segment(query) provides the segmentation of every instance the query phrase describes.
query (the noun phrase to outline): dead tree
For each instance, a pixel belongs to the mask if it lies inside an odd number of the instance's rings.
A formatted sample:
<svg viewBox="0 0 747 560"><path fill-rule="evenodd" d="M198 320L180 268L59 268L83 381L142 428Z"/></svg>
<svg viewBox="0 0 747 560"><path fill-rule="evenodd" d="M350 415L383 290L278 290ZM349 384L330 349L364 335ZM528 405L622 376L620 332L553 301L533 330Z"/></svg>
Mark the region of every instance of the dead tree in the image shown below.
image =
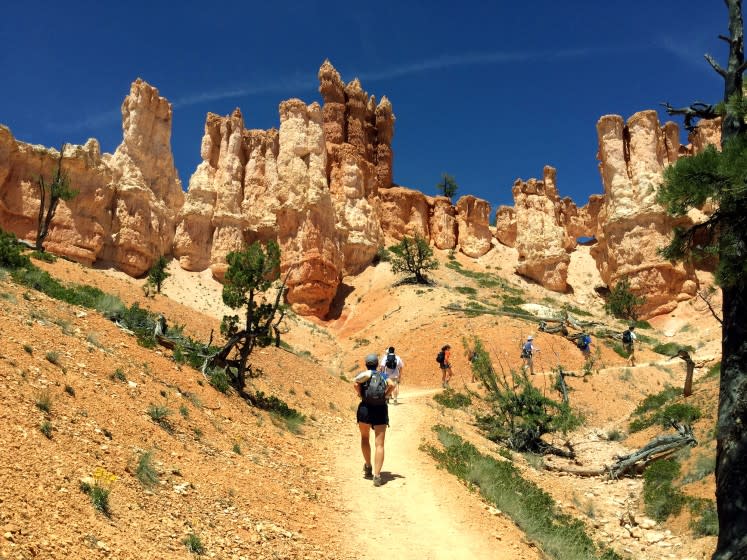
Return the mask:
<svg viewBox="0 0 747 560"><path fill-rule="evenodd" d="M683 349L679 349L677 353L669 359L680 358L686 363L686 375L683 392L684 397L689 397L692 393L692 387L695 364L690 355L689 352Z"/></svg>
<svg viewBox="0 0 747 560"><path fill-rule="evenodd" d="M687 446L694 447L698 443L693 434L691 426L672 422L677 434L658 436L641 448L629 454L616 457L616 461L611 465L582 469L546 464L545 469L553 471L562 472L584 477L594 477L606 475L612 479L617 479L625 475L633 475L640 474L651 463L669 456L678 450Z"/></svg>

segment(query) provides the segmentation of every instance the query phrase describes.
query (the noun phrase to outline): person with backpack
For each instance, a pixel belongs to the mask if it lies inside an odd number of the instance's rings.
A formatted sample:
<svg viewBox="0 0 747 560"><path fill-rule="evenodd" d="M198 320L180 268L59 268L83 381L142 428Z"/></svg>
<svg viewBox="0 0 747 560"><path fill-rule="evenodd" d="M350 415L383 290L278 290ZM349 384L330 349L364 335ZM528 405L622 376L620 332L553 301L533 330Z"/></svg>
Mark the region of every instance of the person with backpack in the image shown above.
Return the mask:
<svg viewBox="0 0 747 560"><path fill-rule="evenodd" d="M635 355L635 342L637 338L635 332L634 334L635 325L631 324L626 331L622 332L622 340L625 351L628 355L627 361L629 366L636 366Z"/></svg>
<svg viewBox="0 0 747 560"><path fill-rule="evenodd" d="M523 361L522 369L528 367L531 375L534 375L533 364L533 356L535 352L539 352L539 349L534 347L533 342L533 335L528 335L526 342L522 346L521 357Z"/></svg>
<svg viewBox="0 0 747 560"><path fill-rule="evenodd" d="M385 373L389 381L394 384L394 387L391 394L392 395L391 399L394 405L398 404L399 387L401 380L401 376L404 365L403 359L396 354L393 346L390 346L385 356L382 357L380 365L380 369Z"/></svg>
<svg viewBox="0 0 747 560"><path fill-rule="evenodd" d="M582 333L577 340L577 347L581 350L586 362L591 358L591 347L592 341L591 336L587 333Z"/></svg>
<svg viewBox="0 0 747 560"><path fill-rule="evenodd" d="M442 378L442 388L447 389L449 388L449 382L453 374L450 359L451 348L448 344L443 346L441 350L437 355L436 360L439 366Z"/></svg>
<svg viewBox="0 0 747 560"><path fill-rule="evenodd" d="M364 478L373 479L374 486L378 487L382 485L381 472L384 459L384 447L386 430L389 423L387 398L396 385L388 382L386 374L378 369L379 360L377 354L368 354L365 359L366 370L357 375L354 380L354 387L356 392L361 400L357 410L356 416L361 438L361 449L364 460ZM371 454L370 434L372 427L375 435L375 451L373 465Z"/></svg>

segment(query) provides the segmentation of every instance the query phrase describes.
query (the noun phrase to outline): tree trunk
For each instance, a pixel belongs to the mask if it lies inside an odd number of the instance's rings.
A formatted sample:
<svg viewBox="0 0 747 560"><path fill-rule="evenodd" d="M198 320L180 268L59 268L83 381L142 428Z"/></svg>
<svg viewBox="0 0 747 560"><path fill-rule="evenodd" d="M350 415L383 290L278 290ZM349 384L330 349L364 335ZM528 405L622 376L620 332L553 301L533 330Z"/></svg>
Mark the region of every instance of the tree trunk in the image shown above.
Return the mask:
<svg viewBox="0 0 747 560"><path fill-rule="evenodd" d="M719 535L714 560L734 560L747 558L747 373L747 329L744 322L747 317L747 295L738 287L723 288L723 322L722 355L719 402L718 431L717 435L716 490L719 525Z"/></svg>
<svg viewBox="0 0 747 560"><path fill-rule="evenodd" d="M719 534L714 560L735 560L747 557L747 302L742 277L723 287L722 361L719 398L717 441L716 488ZM744 29L741 0L725 0L729 13L729 58L727 68L719 72L724 78L724 102L734 95L742 95L744 63ZM733 114L728 108L722 123L722 147L726 141L746 133L742 114ZM736 227L734 233L737 239L731 239L731 246L720 245L719 254L726 255L737 252L730 257L737 260L747 245L747 231Z"/></svg>

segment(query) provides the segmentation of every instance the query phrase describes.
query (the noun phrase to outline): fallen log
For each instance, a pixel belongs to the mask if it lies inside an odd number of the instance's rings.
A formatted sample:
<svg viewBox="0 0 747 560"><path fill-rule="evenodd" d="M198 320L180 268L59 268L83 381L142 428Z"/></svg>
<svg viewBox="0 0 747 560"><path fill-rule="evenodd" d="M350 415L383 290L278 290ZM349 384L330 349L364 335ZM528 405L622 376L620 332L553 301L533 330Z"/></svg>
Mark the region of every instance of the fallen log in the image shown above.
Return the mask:
<svg viewBox="0 0 747 560"><path fill-rule="evenodd" d="M583 477L594 477L606 474L610 479L616 479L626 474L640 474L652 462L668 457L681 448L688 446L695 447L698 443L693 434L691 426L672 422L673 427L677 430L677 434L671 435L658 436L637 451L623 456L618 456L616 462L611 465L584 469L572 468L556 465L545 464L544 469L552 471L565 473Z"/></svg>

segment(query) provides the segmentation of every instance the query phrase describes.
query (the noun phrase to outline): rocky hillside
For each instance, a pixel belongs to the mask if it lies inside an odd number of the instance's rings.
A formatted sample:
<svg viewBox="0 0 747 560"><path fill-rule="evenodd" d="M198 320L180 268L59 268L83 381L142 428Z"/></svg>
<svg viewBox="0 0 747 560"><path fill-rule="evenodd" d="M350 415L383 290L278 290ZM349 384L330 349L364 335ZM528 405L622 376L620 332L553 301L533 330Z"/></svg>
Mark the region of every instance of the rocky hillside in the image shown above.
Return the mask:
<svg viewBox="0 0 747 560"><path fill-rule="evenodd" d="M567 272L573 295L555 294L512 273L519 260L515 250L499 246L476 260L460 253L437 252L441 264L432 286L400 285L383 262L345 281L345 297L332 301L328 321L293 314L286 323L285 349L260 349L252 359L263 372L251 388L277 397L304 415L306 421L293 423L214 389L200 372L178 362L167 348L142 348L134 338L94 311L65 304L14 283L6 273L0 282L3 384L0 487L0 555L9 558L186 558L187 543L200 543L215 558L362 558L343 528L354 530L357 516L346 493L351 484L339 461L360 462L353 419L354 402L348 379L361 368L363 355L394 345L406 361L405 391L439 385L434 354L447 341L455 348L455 387L482 393L472 381L464 343L479 335L497 366L506 371L519 366L519 346L527 334L534 334L539 348L535 385L552 393L553 368L560 364L568 371L580 371L584 360L573 342L538 330L538 321L491 314L505 306L533 311L564 308L608 323L595 290L597 270L586 246L572 253ZM682 383L683 365L651 350L657 342L693 345L696 362L696 393L686 402L698 404L703 414L694 427L702 445L685 458L680 486L692 497L713 497L713 476L701 467L713 452L716 383L707 370L718 360L719 328L707 309L693 300L653 320L636 368L628 368L611 341L595 338L595 362L591 376L570 379L572 404L587 418L581 429L569 435L584 467L606 465L615 454L635 449L662 430L653 426L626 439L630 415L645 396ZM641 478L612 482L553 474L514 455L524 475L553 495L564 511L580 518L594 538L633 558L661 558L663 550L677 558L701 558L713 549L713 537L697 538L687 524L696 517L687 510L661 524L646 519ZM109 269L87 268L61 259L38 265L64 281L86 284L165 315L170 325L182 325L189 335L206 341L224 311L220 304L220 285L207 273L185 272L174 261L162 295L144 299L141 281ZM501 449L476 431L472 412L431 407L434 422L446 423L487 453L496 454ZM485 513L484 530L513 542L511 522L500 513ZM109 491L109 515L98 511L80 485L98 482ZM428 428L406 435L419 462L433 462L417 447L435 439ZM516 538L515 558L536 557ZM402 468L402 456L386 459L394 473ZM418 472L402 472L411 486L416 487ZM474 309L470 315L450 310L457 307Z"/></svg>

